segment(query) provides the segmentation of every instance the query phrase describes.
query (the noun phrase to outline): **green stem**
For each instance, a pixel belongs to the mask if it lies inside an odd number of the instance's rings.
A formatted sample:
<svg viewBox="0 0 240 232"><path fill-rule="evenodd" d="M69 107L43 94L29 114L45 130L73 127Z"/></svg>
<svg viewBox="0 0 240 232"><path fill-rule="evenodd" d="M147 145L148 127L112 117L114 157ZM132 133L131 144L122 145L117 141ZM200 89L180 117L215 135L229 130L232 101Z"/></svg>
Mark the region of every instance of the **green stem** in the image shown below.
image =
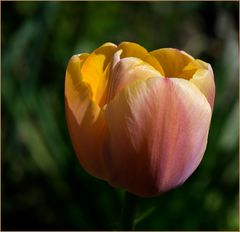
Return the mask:
<svg viewBox="0 0 240 232"><path fill-rule="evenodd" d="M120 217L119 226L119 230L125 230L129 231L133 229L134 214L135 212L137 201L137 196L134 195L128 192L125 192L125 194L122 209Z"/></svg>

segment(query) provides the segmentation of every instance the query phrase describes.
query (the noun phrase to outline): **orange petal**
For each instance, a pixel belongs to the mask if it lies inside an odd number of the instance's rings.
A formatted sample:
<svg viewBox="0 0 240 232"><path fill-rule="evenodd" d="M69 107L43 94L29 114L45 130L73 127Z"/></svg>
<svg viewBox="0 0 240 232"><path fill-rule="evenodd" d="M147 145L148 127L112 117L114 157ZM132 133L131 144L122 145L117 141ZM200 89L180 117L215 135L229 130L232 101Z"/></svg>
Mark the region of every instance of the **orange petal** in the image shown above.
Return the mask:
<svg viewBox="0 0 240 232"><path fill-rule="evenodd" d="M102 179L106 179L106 171L103 160L102 153L104 148L103 144L104 142L105 124L104 119L100 107L96 103L91 100L91 96L88 85L81 80L83 79L80 72L82 65L87 60L89 56L85 54L77 56L73 56L70 60L67 68L65 80L65 109L68 128L73 146L76 153L81 164L86 171L95 176Z"/></svg>
<svg viewBox="0 0 240 232"><path fill-rule="evenodd" d="M178 75L182 73L182 69L191 61L193 60L193 57L192 57L186 53L177 49L171 48L164 48L156 50L155 50L149 53L153 56L158 60L162 67L164 71L165 75L165 77L178 77Z"/></svg>
<svg viewBox="0 0 240 232"><path fill-rule="evenodd" d="M123 42L118 46L118 50L122 50L121 58L131 57L135 57L140 59L151 65L157 70L161 73L162 76L164 76L164 72L162 67L155 57L151 56L145 48L135 43L129 42Z"/></svg>
<svg viewBox="0 0 240 232"><path fill-rule="evenodd" d="M192 84L188 81L182 79L172 78L151 78L147 80L135 82L129 85L116 97L112 100L106 108L105 116L109 128L110 138L110 151L106 160L110 175L109 180L111 185L123 188L137 195L144 196L153 196L173 188L183 183L199 165L206 147L208 133L211 116L211 109L209 104L203 94Z"/></svg>
<svg viewBox="0 0 240 232"><path fill-rule="evenodd" d="M90 54L83 64L81 69L81 73L83 78L83 81L86 82L91 90L92 96L92 100L94 101L101 106L105 104L106 91L108 80L108 70L107 68L117 47L115 44L110 43L106 43L100 47Z"/></svg>

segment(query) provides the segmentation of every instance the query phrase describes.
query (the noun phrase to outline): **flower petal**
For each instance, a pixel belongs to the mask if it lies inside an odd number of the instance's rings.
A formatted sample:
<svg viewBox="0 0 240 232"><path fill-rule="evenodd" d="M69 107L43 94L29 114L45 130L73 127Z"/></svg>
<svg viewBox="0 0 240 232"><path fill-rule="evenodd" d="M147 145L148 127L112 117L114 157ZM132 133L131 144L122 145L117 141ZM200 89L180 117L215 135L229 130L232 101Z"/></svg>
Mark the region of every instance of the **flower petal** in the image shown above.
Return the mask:
<svg viewBox="0 0 240 232"><path fill-rule="evenodd" d="M154 56L151 56L147 50L143 47L135 43L131 42L123 42L118 46L118 50L122 50L121 58L131 57L135 57L140 59L151 65L157 70L161 73L162 76L164 76L164 72L163 69L161 65Z"/></svg>
<svg viewBox="0 0 240 232"><path fill-rule="evenodd" d="M205 96L207 99L212 109L213 109L214 100L215 96L215 88L214 75L210 64L207 63L200 60L195 60L194 63L198 69L197 70L190 80L192 83L196 85Z"/></svg>
<svg viewBox="0 0 240 232"><path fill-rule="evenodd" d="M109 130L110 140L110 151L106 160L106 164L111 174L109 181L111 185L124 188L128 191L141 196L153 196L182 184L192 173L196 169L200 162L205 151L211 115L211 108L203 94L192 84L184 79L172 78L151 78L147 80L135 82L127 86L117 97L112 100L106 108L105 115Z"/></svg>
<svg viewBox="0 0 240 232"><path fill-rule="evenodd" d="M193 57L192 57L186 53L177 49L171 48L164 48L156 50L155 50L149 53L153 56L158 60L162 67L164 71L165 75L165 77L178 77L178 76L182 71L182 70L189 62L193 60Z"/></svg>
<svg viewBox="0 0 240 232"><path fill-rule="evenodd" d="M86 53L78 56L73 56L70 60L67 68L65 80L65 110L68 128L72 143L79 160L85 170L91 174L102 179L106 179L106 171L103 160L102 154L104 139L105 127L105 123L100 107L96 103L91 100L91 96L88 85L82 81L82 77L80 71L82 65L89 57Z"/></svg>
<svg viewBox="0 0 240 232"><path fill-rule="evenodd" d="M111 79L110 77L109 85L108 102L116 95L127 85L137 80L145 80L151 77L161 77L161 75L157 70L147 63L138 58L133 57L129 57L121 59L119 59L115 56L120 56L120 53L116 52L114 56L114 60L118 60L118 61L114 66L111 72Z"/></svg>
<svg viewBox="0 0 240 232"><path fill-rule="evenodd" d="M83 78L84 79L82 80L88 84L91 91L92 96L92 100L94 101L101 106L105 104L104 100L105 100L106 95L106 91L108 80L108 70L107 68L117 47L115 44L110 43L106 43L100 47L90 54L83 64L81 70L81 74Z"/></svg>

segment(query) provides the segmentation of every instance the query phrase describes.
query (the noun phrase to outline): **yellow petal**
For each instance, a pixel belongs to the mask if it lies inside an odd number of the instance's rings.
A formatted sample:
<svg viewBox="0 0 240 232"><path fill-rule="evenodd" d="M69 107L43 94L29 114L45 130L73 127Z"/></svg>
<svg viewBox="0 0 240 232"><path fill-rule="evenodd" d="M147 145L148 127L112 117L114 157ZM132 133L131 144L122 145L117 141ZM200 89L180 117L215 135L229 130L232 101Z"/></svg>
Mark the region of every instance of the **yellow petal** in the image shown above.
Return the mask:
<svg viewBox="0 0 240 232"><path fill-rule="evenodd" d="M91 91L92 99L94 101L101 106L105 104L104 103L106 95L106 91L108 80L108 71L109 64L115 51L116 51L117 46L114 44L110 43L106 43L100 47L90 54L82 66L81 71L82 77L84 82L88 84Z"/></svg>
<svg viewBox="0 0 240 232"><path fill-rule="evenodd" d="M123 42L118 46L118 50L122 50L121 58L131 57L135 57L140 59L151 65L157 70L161 73L162 76L164 76L164 72L162 67L155 57L151 56L147 50L143 47L135 43L129 42Z"/></svg>
<svg viewBox="0 0 240 232"><path fill-rule="evenodd" d="M210 64L204 62L200 60L195 60L194 64L198 67L197 71L194 74L190 80L190 82L191 82L196 85L205 96L207 99L212 109L213 109L214 100L215 96L215 88L214 75Z"/></svg>
<svg viewBox="0 0 240 232"><path fill-rule="evenodd" d="M149 53L153 56L158 60L162 67L164 71L165 75L165 77L178 77L178 75L182 73L183 68L191 61L194 59L191 56L184 52L177 49L171 48L163 48L161 49L155 50Z"/></svg>
<svg viewBox="0 0 240 232"><path fill-rule="evenodd" d="M69 103L70 101L72 105L76 104L76 97L79 94L78 87L82 81L82 78L80 70L83 62L85 61L88 56L88 54L84 53L85 54L76 55L72 56L68 64L65 81L65 96L67 96ZM87 92L84 94L88 94Z"/></svg>
<svg viewBox="0 0 240 232"><path fill-rule="evenodd" d="M85 54L77 56L73 56L70 60L67 68L65 80L65 110L68 128L72 143L76 154L78 158L84 169L93 175L97 177L102 179L106 179L106 170L104 165L102 153L104 149L103 143L105 136L104 137L105 129L105 123L100 107L96 103L91 100L91 96L88 85L82 81L82 77L80 72L82 64L84 63L89 56Z"/></svg>

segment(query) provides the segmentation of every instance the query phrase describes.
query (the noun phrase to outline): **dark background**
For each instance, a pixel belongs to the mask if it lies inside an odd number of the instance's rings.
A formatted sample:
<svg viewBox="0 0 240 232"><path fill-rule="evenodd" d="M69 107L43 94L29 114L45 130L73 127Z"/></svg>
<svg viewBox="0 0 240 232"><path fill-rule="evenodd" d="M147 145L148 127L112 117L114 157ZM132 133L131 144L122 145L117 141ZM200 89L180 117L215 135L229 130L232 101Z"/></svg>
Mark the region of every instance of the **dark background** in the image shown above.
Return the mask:
<svg viewBox="0 0 240 232"><path fill-rule="evenodd" d="M2 181L1 190L2 230L111 230L115 228L119 217L123 191L109 187L107 183L92 177L83 171L74 154L67 130L64 111L64 80L67 63L71 55L83 52L90 52L105 42L110 41L117 44L123 41L132 41L140 44L150 51L162 47L177 47L211 64L214 70L216 86L216 97L208 145L203 161L195 173L188 179L184 185L159 197L139 199L135 223L135 230L239 230L238 211L238 153L239 149L238 142L239 137L238 128L238 60L238 40L239 2L233 2L26 2L1 2L2 21L1 30L2 66L1 95L2 114L1 121Z"/></svg>

